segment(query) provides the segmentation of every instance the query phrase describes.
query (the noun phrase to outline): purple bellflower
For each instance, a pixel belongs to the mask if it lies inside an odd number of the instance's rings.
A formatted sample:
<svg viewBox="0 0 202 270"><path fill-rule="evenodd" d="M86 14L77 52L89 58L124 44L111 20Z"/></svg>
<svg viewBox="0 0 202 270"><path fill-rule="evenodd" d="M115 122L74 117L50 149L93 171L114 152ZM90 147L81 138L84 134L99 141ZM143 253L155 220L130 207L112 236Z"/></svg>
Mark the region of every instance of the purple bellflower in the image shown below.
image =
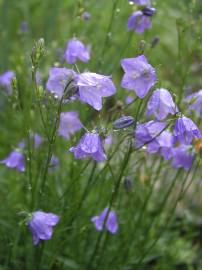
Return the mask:
<svg viewBox="0 0 202 270"><path fill-rule="evenodd" d="M164 158L165 160L169 160L172 156L172 152L174 144L174 141L173 136L170 132L165 130L157 137L153 141L148 144L147 151L150 153L155 153L159 152Z"/></svg>
<svg viewBox="0 0 202 270"><path fill-rule="evenodd" d="M37 211L32 214L32 218L28 221L28 226L31 232L33 237L33 241L34 245L37 245L40 241L41 240L49 240L52 236L53 232L53 228L52 227L56 225L59 221L60 217L56 215L51 213L46 213L41 211Z"/></svg>
<svg viewBox="0 0 202 270"><path fill-rule="evenodd" d="M183 144L187 144L187 145L191 143L193 139L202 138L202 135L200 131L196 125L190 118L183 116L181 117L179 117L175 122L174 126L173 133L175 137L175 141L179 141Z"/></svg>
<svg viewBox="0 0 202 270"><path fill-rule="evenodd" d="M5 87L5 90L6 88L8 94L11 95L12 93L12 80L15 76L15 73L13 71L9 70L0 75L0 86Z"/></svg>
<svg viewBox="0 0 202 270"><path fill-rule="evenodd" d="M143 55L142 55L135 58L131 58L123 59L121 62L122 67L125 72L121 83L122 87L127 89L130 90L135 91L136 95L140 98L144 98L146 96L148 92L155 83L157 78L156 79L156 74L155 70L148 62L145 56Z"/></svg>
<svg viewBox="0 0 202 270"><path fill-rule="evenodd" d="M143 11L135 11L128 19L128 30L133 30L138 33L142 33L146 30L144 29L148 29L152 27L152 23L150 18L151 17L144 14Z"/></svg>
<svg viewBox="0 0 202 270"><path fill-rule="evenodd" d="M77 39L73 38L67 43L67 47L65 52L64 55L65 60L70 64L75 64L77 60L80 60L84 62L88 62L90 58L90 47L88 46L86 47L82 42Z"/></svg>
<svg viewBox="0 0 202 270"><path fill-rule="evenodd" d="M198 116L202 117L202 90L200 90L197 92L192 94L187 97L186 97L185 101L189 103L189 110L191 110L195 111L198 115Z"/></svg>
<svg viewBox="0 0 202 270"><path fill-rule="evenodd" d="M112 95L116 93L116 88L113 82L112 81L110 76L106 76L97 74L95 73L86 72L77 76L76 81L76 85L78 86L79 90L79 94L80 100L90 105L96 110L98 110L98 111L102 109L102 97L107 97Z"/></svg>
<svg viewBox="0 0 202 270"><path fill-rule="evenodd" d="M176 114L177 111L178 113L178 109L174 102L170 93L168 90L161 88L162 89L158 89L153 92L148 102L147 107L147 116L149 116L153 113L157 120L162 120L166 118L169 113L172 114Z"/></svg>
<svg viewBox="0 0 202 270"><path fill-rule="evenodd" d="M23 154L18 150L15 150L11 152L4 160L0 161L0 163L4 164L9 168L15 168L21 172L24 172L25 170L25 159Z"/></svg>
<svg viewBox="0 0 202 270"><path fill-rule="evenodd" d="M67 84L71 79L75 77L76 74L73 70L65 68L55 67L53 67L49 69L49 77L47 82L46 85L47 90L54 94L56 97L61 98L63 95L65 88Z"/></svg>
<svg viewBox="0 0 202 270"><path fill-rule="evenodd" d="M93 216L91 219L92 222L94 223L96 230L100 231L103 230L104 225L104 221L105 223L105 229L109 231L109 232L113 234L117 233L118 229L117 216L115 212L116 211L111 211L108 213L109 209L108 211L108 208L105 208L102 213L98 216ZM108 214L108 216L107 217L107 212ZM106 219L106 223L105 220L105 218Z"/></svg>
<svg viewBox="0 0 202 270"><path fill-rule="evenodd" d="M103 144L99 134L95 133L87 133L83 135L78 144L76 147L72 147L70 148L70 152L74 153L75 158L78 159L83 159L87 157L91 157L98 162L106 160L106 156L103 149Z"/></svg>
<svg viewBox="0 0 202 270"><path fill-rule="evenodd" d="M150 121L142 124L138 124L136 129L135 132L135 144L137 148L142 147L145 145L147 145L148 149L148 153L149 152L153 153L158 151L159 145L156 141L157 137L163 132L166 127L166 123L162 122L154 121ZM155 144L157 149L157 150L154 151L154 150ZM151 150L150 148L151 146Z"/></svg>
<svg viewBox="0 0 202 270"><path fill-rule="evenodd" d="M60 135L67 139L70 139L70 136L74 134L76 131L80 130L83 126L79 118L78 112L70 111L72 112L65 112L61 113L60 118L60 124L58 132L59 134Z"/></svg>
<svg viewBox="0 0 202 270"><path fill-rule="evenodd" d="M188 145L183 145L183 144L177 147L172 150L172 156L173 158L172 165L174 168L178 168L182 167L186 170L189 170L191 167L193 163L195 156L194 150L193 150L192 146Z"/></svg>

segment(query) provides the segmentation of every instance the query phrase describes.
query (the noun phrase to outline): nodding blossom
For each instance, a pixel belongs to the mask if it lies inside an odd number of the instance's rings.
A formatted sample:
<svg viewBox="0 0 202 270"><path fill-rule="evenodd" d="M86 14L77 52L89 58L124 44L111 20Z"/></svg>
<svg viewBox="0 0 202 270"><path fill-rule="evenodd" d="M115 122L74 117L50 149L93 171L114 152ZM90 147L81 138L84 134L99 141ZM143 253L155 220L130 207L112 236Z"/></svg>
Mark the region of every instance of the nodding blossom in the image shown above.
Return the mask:
<svg viewBox="0 0 202 270"><path fill-rule="evenodd" d="M202 135L199 129L193 121L189 118L185 116L180 116L175 122L173 130L173 133L176 141L180 141L183 144L190 144L194 138L195 139L202 138Z"/></svg>
<svg viewBox="0 0 202 270"><path fill-rule="evenodd" d="M202 90L199 90L199 91L190 95L185 98L185 103L186 101L189 105L188 109L194 111L198 114L198 116L202 117Z"/></svg>
<svg viewBox="0 0 202 270"><path fill-rule="evenodd" d="M182 144L177 147L173 148L172 152L172 156L173 160L172 161L172 165L174 168L178 168L182 167L186 170L189 170L191 167L195 158L195 152L192 146L188 145L184 145Z"/></svg>
<svg viewBox="0 0 202 270"><path fill-rule="evenodd" d="M83 126L79 118L78 112L72 111L68 112L62 112L60 116L60 124L58 132L59 134L60 135L67 139L70 139L71 135L73 135L76 131L80 130Z"/></svg>
<svg viewBox="0 0 202 270"><path fill-rule="evenodd" d="M90 48L89 46L85 46L81 41L75 38L72 38L67 44L67 46L64 55L64 59L70 64L75 64L77 60L83 61L84 62L88 62L90 58Z"/></svg>
<svg viewBox="0 0 202 270"><path fill-rule="evenodd" d="M106 156L103 149L103 143L98 133L93 133L87 132L89 133L84 134L80 140L77 146L73 147L71 147L69 151L73 153L76 159L83 159L89 157L93 158L94 160L99 162L102 161L106 160Z"/></svg>
<svg viewBox="0 0 202 270"><path fill-rule="evenodd" d="M53 232L53 228L59 221L60 217L54 214L50 213L46 213L42 211L35 211L37 212L33 212L31 218L28 222L28 226L32 234L33 240L34 245L37 245L40 241L41 240L49 240L52 236Z"/></svg>
<svg viewBox="0 0 202 270"><path fill-rule="evenodd" d="M11 70L9 70L1 74L0 75L0 86L4 87L9 95L13 94L12 93L12 80L15 76L15 73Z"/></svg>
<svg viewBox="0 0 202 270"><path fill-rule="evenodd" d="M92 222L94 223L96 230L100 231L104 229L104 223L105 225L105 229L111 233L113 234L117 233L118 229L117 215L116 215L115 211L109 211L108 208L105 208L101 214L97 216L93 216L91 219ZM107 215L108 213L108 217Z"/></svg>
<svg viewBox="0 0 202 270"><path fill-rule="evenodd" d="M170 114L174 115L175 114L178 112L178 109L174 102L172 97L169 91L165 89L161 88L156 90L152 93L152 94L147 104L147 116L150 116L151 114L155 114L154 115L157 120L163 120Z"/></svg>
<svg viewBox="0 0 202 270"><path fill-rule="evenodd" d="M61 98L64 94L65 87L66 87L69 81L73 80L76 74L73 70L65 68L55 67L53 67L49 69L49 77L47 82L46 85L47 90L54 94L56 97Z"/></svg>
<svg viewBox="0 0 202 270"><path fill-rule="evenodd" d="M22 151L15 149L17 150L12 151L6 158L0 161L0 163L4 164L9 168L15 168L21 172L24 172L25 170L25 158L23 154L23 153L20 152Z"/></svg>
<svg viewBox="0 0 202 270"><path fill-rule="evenodd" d="M148 62L145 56L144 55L140 55L140 56L133 58L128 58L124 59L121 61L121 65L125 73L122 79L121 83L122 87L135 92L138 97L140 98L144 98L155 83L157 79L155 70Z"/></svg>
<svg viewBox="0 0 202 270"><path fill-rule="evenodd" d="M106 76L94 73L89 72L85 72L80 74L79 74L76 79L76 85L78 86L79 92L79 96L80 100L88 104L98 111L102 109L102 97L108 97L116 93L116 88L110 76Z"/></svg>

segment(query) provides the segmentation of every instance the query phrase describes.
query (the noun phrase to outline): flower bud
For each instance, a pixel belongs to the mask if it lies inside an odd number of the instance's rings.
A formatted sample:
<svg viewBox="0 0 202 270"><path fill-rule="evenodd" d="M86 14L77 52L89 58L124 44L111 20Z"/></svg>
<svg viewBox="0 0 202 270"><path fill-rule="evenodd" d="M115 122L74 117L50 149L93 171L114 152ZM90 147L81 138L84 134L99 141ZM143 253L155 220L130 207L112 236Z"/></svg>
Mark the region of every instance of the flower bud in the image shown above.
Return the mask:
<svg viewBox="0 0 202 270"><path fill-rule="evenodd" d="M113 123L113 127L116 129L119 129L126 128L134 124L135 121L133 117L131 116L124 116L118 119Z"/></svg>
<svg viewBox="0 0 202 270"><path fill-rule="evenodd" d="M153 16L156 12L156 9L152 7L145 7L142 11L145 16L149 16L149 17Z"/></svg>

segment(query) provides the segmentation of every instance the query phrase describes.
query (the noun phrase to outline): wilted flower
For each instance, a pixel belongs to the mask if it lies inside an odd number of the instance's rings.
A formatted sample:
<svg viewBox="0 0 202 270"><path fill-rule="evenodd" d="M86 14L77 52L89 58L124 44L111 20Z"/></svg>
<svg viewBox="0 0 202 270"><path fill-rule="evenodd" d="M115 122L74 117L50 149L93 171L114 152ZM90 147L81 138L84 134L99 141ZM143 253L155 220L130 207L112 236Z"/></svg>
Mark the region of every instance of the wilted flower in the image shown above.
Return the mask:
<svg viewBox="0 0 202 270"><path fill-rule="evenodd" d="M107 97L112 95L116 93L116 88L113 82L112 81L110 76L106 76L97 74L95 73L85 72L77 76L76 80L76 84L79 88L79 96L82 101L90 105L95 109L97 110L101 110L102 108L102 97Z"/></svg>
<svg viewBox="0 0 202 270"><path fill-rule="evenodd" d="M175 104L169 91L165 89L161 88L156 90L152 93L152 94L148 102L147 107L147 116L149 116L153 113L155 116L157 120L162 120L166 118L169 113L172 114L174 114L179 111L178 110L177 106Z"/></svg>
<svg viewBox="0 0 202 270"><path fill-rule="evenodd" d="M193 146L185 145L180 145L172 150L172 156L173 158L172 165L174 168L178 168L182 167L186 170L189 170L191 167L193 163L195 157L195 153L192 147Z"/></svg>
<svg viewBox="0 0 202 270"><path fill-rule="evenodd" d="M199 116L202 116L202 90L200 90L197 92L192 94L187 97L186 97L185 101L189 103L189 110L193 110L196 111Z"/></svg>
<svg viewBox="0 0 202 270"><path fill-rule="evenodd" d="M115 129L119 129L126 128L134 124L135 120L132 116L122 116L122 117L113 122L113 126Z"/></svg>
<svg viewBox="0 0 202 270"><path fill-rule="evenodd" d="M165 130L151 142L148 144L147 151L150 153L155 153L159 152L164 158L164 159L169 160L172 156L172 152L174 144L174 140L173 136L170 132Z"/></svg>
<svg viewBox="0 0 202 270"><path fill-rule="evenodd" d="M106 160L106 156L103 149L103 144L99 134L95 133L87 133L83 135L78 144L76 147L72 147L70 148L70 152L74 153L75 158L78 159L82 159L87 157L91 157L95 160L99 162L99 161L103 161Z"/></svg>
<svg viewBox="0 0 202 270"><path fill-rule="evenodd" d="M63 96L65 88L67 84L76 74L73 70L65 68L53 67L49 69L49 77L47 82L46 85L47 90L53 93L58 97L60 98Z"/></svg>
<svg viewBox="0 0 202 270"><path fill-rule="evenodd" d="M156 142L156 138L163 132L166 126L166 123L155 121L150 121L142 124L138 124L135 131L135 144L137 148L142 147L145 145L147 145L149 150L147 151L153 152L152 149L153 148L154 150L154 144L156 144L157 149L159 148L159 144ZM152 144L152 148L150 150L150 144Z"/></svg>
<svg viewBox="0 0 202 270"><path fill-rule="evenodd" d="M124 69L125 73L122 80L121 84L123 88L127 88L126 89L135 91L136 95L141 98L144 98L147 94L150 89L155 83L157 78L156 79L156 74L155 70L148 62L145 56L143 55L142 55L135 58L131 58L123 59L121 62L122 68Z"/></svg>
<svg viewBox="0 0 202 270"><path fill-rule="evenodd" d="M46 213L41 211L37 211L33 213L31 218L28 222L28 226L31 232L32 232L34 246L38 244L40 240L49 240L52 236L53 232L53 228L52 227L56 225L59 221L60 217L56 215L51 213Z"/></svg>
<svg viewBox="0 0 202 270"><path fill-rule="evenodd" d="M25 171L25 159L23 154L18 150L15 150L11 152L4 160L0 161L0 163L4 164L8 167L11 168L15 168L20 171L23 172Z"/></svg>
<svg viewBox="0 0 202 270"><path fill-rule="evenodd" d="M88 62L90 58L90 47L86 47L82 42L77 39L73 38L67 43L67 47L65 52L64 55L65 60L70 64L75 64L77 60L80 60L84 62Z"/></svg>
<svg viewBox="0 0 202 270"><path fill-rule="evenodd" d="M5 90L6 88L8 94L10 95L12 92L12 80L15 76L15 73L13 71L9 70L0 75L0 86L5 87Z"/></svg>
<svg viewBox="0 0 202 270"><path fill-rule="evenodd" d="M67 139L69 139L71 135L73 135L76 131L80 130L83 126L79 118L78 112L70 111L72 112L65 112L61 113L60 118L60 124L58 132L59 134L60 135Z"/></svg>
<svg viewBox="0 0 202 270"><path fill-rule="evenodd" d="M176 141L179 141L184 144L190 144L195 137L195 139L199 138L202 138L202 135L200 131L196 125L191 119L184 116L182 116L177 119L175 123L173 132Z"/></svg>
<svg viewBox="0 0 202 270"><path fill-rule="evenodd" d="M115 234L118 230L117 216L115 212L116 211L109 211L108 208L105 208L102 213L98 216L93 216L91 219L92 222L94 223L96 230L100 231L103 230L104 224L105 221L105 229L109 231L110 233ZM108 217L107 215L108 213ZM106 222L105 220L106 218Z"/></svg>
<svg viewBox="0 0 202 270"><path fill-rule="evenodd" d="M152 23L150 17L145 15L142 11L135 11L128 19L128 28L129 30L133 30L138 33L142 33L146 30L144 29L148 29L152 27Z"/></svg>

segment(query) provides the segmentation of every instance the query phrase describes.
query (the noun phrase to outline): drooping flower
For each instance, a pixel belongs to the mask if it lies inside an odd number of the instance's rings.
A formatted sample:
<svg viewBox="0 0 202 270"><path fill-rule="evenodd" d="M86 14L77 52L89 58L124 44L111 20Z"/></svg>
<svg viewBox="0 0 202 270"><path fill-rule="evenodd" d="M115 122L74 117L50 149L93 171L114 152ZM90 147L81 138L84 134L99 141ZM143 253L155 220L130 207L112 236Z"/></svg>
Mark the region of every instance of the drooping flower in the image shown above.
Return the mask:
<svg viewBox="0 0 202 270"><path fill-rule="evenodd" d="M34 245L37 245L40 241L41 240L49 240L52 236L53 232L53 228L59 221L60 217L54 214L50 213L46 213L42 211L37 211L33 213L31 218L28 222L28 226L32 234L33 240Z"/></svg>
<svg viewBox="0 0 202 270"><path fill-rule="evenodd" d="M116 93L116 88L114 84L111 79L111 77L89 72L85 72L77 76L76 81L76 85L78 86L79 90L79 94L80 100L90 105L95 109L97 110L101 110L102 108L102 97L108 97Z"/></svg>
<svg viewBox="0 0 202 270"><path fill-rule="evenodd" d="M152 93L152 94L148 102L147 107L147 116L149 116L152 114L154 114L157 120L162 120L166 118L169 113L172 114L176 114L177 111L178 113L178 109L174 102L170 93L168 90L161 88L156 90Z"/></svg>
<svg viewBox="0 0 202 270"><path fill-rule="evenodd" d="M168 131L166 130L164 131L152 141L148 144L147 151L150 153L155 153L159 152L164 158L164 159L169 160L172 156L172 152L174 145L174 140L173 135Z"/></svg>
<svg viewBox="0 0 202 270"><path fill-rule="evenodd" d="M135 58L130 58L124 59L121 61L121 65L125 73L122 80L121 84L123 88L134 91L139 98L144 98L147 94L148 92L155 83L157 78L156 79L156 74L155 70L148 62L145 56L143 55L142 55Z"/></svg>
<svg viewBox="0 0 202 270"><path fill-rule="evenodd" d="M142 11L135 11L128 19L128 30L133 30L138 33L142 33L146 30L144 29L150 29L152 27L152 23L150 17L145 15L144 14Z"/></svg>
<svg viewBox="0 0 202 270"><path fill-rule="evenodd" d="M192 147L193 146L187 145L183 145L183 144L177 147L172 150L172 156L173 158L172 165L174 168L178 168L182 167L186 170L189 170L191 167L193 163L195 157L195 153Z"/></svg>
<svg viewBox="0 0 202 270"><path fill-rule="evenodd" d="M60 118L60 124L58 132L59 134L60 135L67 139L70 139L70 136L74 134L76 131L80 130L83 126L79 118L78 112L72 111L70 112L65 112L61 113Z"/></svg>
<svg viewBox="0 0 202 270"><path fill-rule="evenodd" d="M113 127L116 129L121 129L126 128L134 124L135 120L132 116L122 116L122 117L113 122Z"/></svg>
<svg viewBox="0 0 202 270"><path fill-rule="evenodd" d="M12 80L15 76L15 73L13 71L9 70L7 71L2 74L0 74L0 86L5 87L5 88L7 91L7 92L9 95L12 94Z"/></svg>
<svg viewBox="0 0 202 270"><path fill-rule="evenodd" d="M200 131L196 125L190 118L183 116L181 117L179 117L175 122L173 132L176 141L180 141L183 144L190 144L195 137L195 139L199 138L202 138L202 135Z"/></svg>
<svg viewBox="0 0 202 270"><path fill-rule="evenodd" d="M97 216L93 216L91 219L92 222L94 223L96 230L100 231L104 229L104 223L105 225L105 229L109 231L110 233L114 234L118 231L118 227L117 216L115 212L116 211L109 211L108 208L105 208L101 214ZM108 217L107 215L108 213ZM106 222L105 220L106 218Z"/></svg>
<svg viewBox="0 0 202 270"><path fill-rule="evenodd" d="M154 144L156 144L157 149L159 148L159 144L157 143L156 138L164 131L166 127L166 123L162 122L154 121L150 121L142 124L138 124L135 131L135 144L137 148L142 147L145 145L147 145L148 149L149 149L151 143L153 150L155 146ZM152 150L151 148L151 152L153 152Z"/></svg>
<svg viewBox="0 0 202 270"><path fill-rule="evenodd" d="M75 158L78 159L83 159L89 157L91 157L98 162L106 160L106 156L103 149L103 144L99 134L95 133L87 133L83 135L78 144L76 147L72 147L70 148L70 152L74 153Z"/></svg>
<svg viewBox="0 0 202 270"><path fill-rule="evenodd" d="M25 170L25 160L24 155L19 151L21 150L15 150L13 151L4 159L0 161L0 163L4 164L9 168L15 168L21 172L24 172Z"/></svg>
<svg viewBox="0 0 202 270"><path fill-rule="evenodd" d="M73 70L65 68L55 67L53 67L49 69L49 77L47 82L46 85L47 90L54 94L59 98L61 98L63 96L65 88L68 83L71 79L75 77L76 73Z"/></svg>
<svg viewBox="0 0 202 270"><path fill-rule="evenodd" d="M88 62L90 58L90 47L86 47L82 42L75 38L72 38L67 44L66 50L64 54L64 57L66 61L70 64L75 64L77 60L80 60L84 62Z"/></svg>
<svg viewBox="0 0 202 270"><path fill-rule="evenodd" d="M197 92L192 94L187 97L186 97L185 101L189 103L189 110L191 110L195 111L198 115L198 116L202 117L202 90L200 90Z"/></svg>

